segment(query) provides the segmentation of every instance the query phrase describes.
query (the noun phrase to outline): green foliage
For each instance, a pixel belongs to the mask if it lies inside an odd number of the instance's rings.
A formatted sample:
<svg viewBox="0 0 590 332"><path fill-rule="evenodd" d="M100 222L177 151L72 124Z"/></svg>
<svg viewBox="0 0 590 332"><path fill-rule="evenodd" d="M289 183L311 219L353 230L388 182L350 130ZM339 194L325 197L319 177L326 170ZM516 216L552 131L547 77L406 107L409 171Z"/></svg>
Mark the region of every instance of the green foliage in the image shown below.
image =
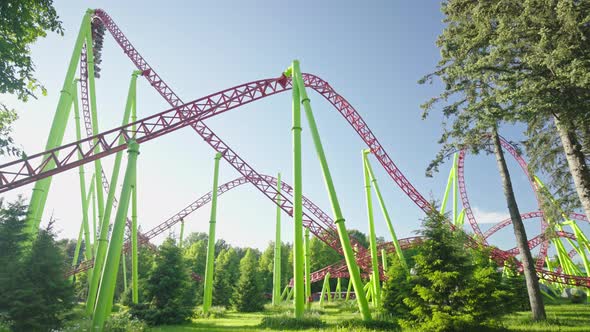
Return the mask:
<svg viewBox="0 0 590 332"><path fill-rule="evenodd" d="M150 272L145 285L145 298L146 302L133 306L130 311L133 316L146 321L151 325L170 324L180 323L185 321L191 317L194 306L194 294L189 273L181 254L181 250L176 246L173 240L169 238L159 247L158 253L155 258L154 266Z"/></svg>
<svg viewBox="0 0 590 332"><path fill-rule="evenodd" d="M294 318L292 315L281 315L277 316L265 316L262 320L258 327L267 329L276 330L293 330L316 329L320 329L325 327L326 325L319 317L309 316L304 316L303 318L299 319Z"/></svg>
<svg viewBox="0 0 590 332"><path fill-rule="evenodd" d="M111 314L109 318L105 324L104 331L107 332L126 332L130 331L139 332L147 331L148 327L146 323L142 321L132 317L128 312L124 312L120 313L115 313Z"/></svg>
<svg viewBox="0 0 590 332"><path fill-rule="evenodd" d="M232 306L239 312L248 312L261 311L263 308L264 300L262 292L262 286L260 283L257 258L255 253L252 249L248 249L245 256L240 260L240 276L235 288L231 301Z"/></svg>
<svg viewBox="0 0 590 332"><path fill-rule="evenodd" d="M259 262L259 270L261 274L261 280L263 287L263 291L267 293L272 293L274 264L274 241L271 241L261 255ZM293 267L292 262L289 261L291 252L291 245L289 244L282 243L281 250L281 289L287 284L292 277L292 269Z"/></svg>
<svg viewBox="0 0 590 332"><path fill-rule="evenodd" d="M400 330L399 326L395 323L390 321L382 320L378 320L364 321L360 319L351 319L349 320L345 320L337 324L338 327L346 330L353 331L357 330L360 328L368 329L378 331L398 331Z"/></svg>
<svg viewBox="0 0 590 332"><path fill-rule="evenodd" d="M239 277L239 270L240 260L236 252L233 248L227 249L229 250L223 249L218 256L215 263L215 270L213 280L213 300L212 298L213 305L228 307L230 304L230 300L233 291L234 285L237 281Z"/></svg>
<svg viewBox="0 0 590 332"><path fill-rule="evenodd" d="M62 22L58 20L58 16L51 0L8 0L0 2L0 93L16 94L19 99L26 101L29 96L34 96L34 90L40 87L44 95L45 90L34 77L34 66L31 56L30 45L40 37L46 37L47 31L56 32L63 35Z"/></svg>
<svg viewBox="0 0 590 332"><path fill-rule="evenodd" d="M207 313L202 312L202 307L198 308L195 311L193 317L198 318L216 318L214 319L222 318L226 317L226 307L222 306L212 306Z"/></svg>
<svg viewBox="0 0 590 332"><path fill-rule="evenodd" d="M388 279L384 284L383 308L386 312L396 317L403 327L416 330L435 331L456 331L473 330L482 326L495 324L494 319L516 309L509 304L509 300L513 295L503 283L496 265L489 258L489 254L479 248L475 250L465 250L465 235L461 232L451 230L444 217L434 210L424 219L423 228L420 232L426 239L417 249L413 271L409 274L403 270L395 259L388 273Z"/></svg>

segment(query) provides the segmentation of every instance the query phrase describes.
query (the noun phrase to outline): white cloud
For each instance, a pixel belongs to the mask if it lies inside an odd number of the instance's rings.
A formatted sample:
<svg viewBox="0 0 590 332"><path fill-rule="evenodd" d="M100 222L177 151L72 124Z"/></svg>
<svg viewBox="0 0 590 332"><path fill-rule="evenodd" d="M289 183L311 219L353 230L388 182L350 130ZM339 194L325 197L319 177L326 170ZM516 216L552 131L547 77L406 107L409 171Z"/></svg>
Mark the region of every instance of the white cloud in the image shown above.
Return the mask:
<svg viewBox="0 0 590 332"><path fill-rule="evenodd" d="M473 207L472 210L475 217L478 223L483 224L494 224L506 219L509 217L509 214L505 212L490 211L486 211L477 207Z"/></svg>

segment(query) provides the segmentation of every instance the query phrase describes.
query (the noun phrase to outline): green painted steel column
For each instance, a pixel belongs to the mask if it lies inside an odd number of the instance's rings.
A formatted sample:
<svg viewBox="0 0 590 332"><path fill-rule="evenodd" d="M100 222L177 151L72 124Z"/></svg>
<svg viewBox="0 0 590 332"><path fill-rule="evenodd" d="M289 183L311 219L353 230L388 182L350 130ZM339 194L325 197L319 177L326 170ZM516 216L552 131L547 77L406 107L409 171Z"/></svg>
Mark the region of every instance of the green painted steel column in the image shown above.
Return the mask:
<svg viewBox="0 0 590 332"><path fill-rule="evenodd" d="M215 240L216 215L217 203L217 193L219 169L219 163L222 156L218 151L215 156L213 184L211 203L210 223L207 254L204 286L203 305L203 312L207 313L212 303L213 278L214 262Z"/></svg>
<svg viewBox="0 0 590 332"><path fill-rule="evenodd" d="M337 283L335 293L336 291L335 298L337 297L340 301L341 297L341 278L337 278Z"/></svg>
<svg viewBox="0 0 590 332"><path fill-rule="evenodd" d="M182 249L183 245L184 226L184 221L182 218L180 221L181 225L180 229L179 244L179 248Z"/></svg>
<svg viewBox="0 0 590 332"><path fill-rule="evenodd" d="M350 297L351 287L352 287L352 283L349 278L347 289L346 295L345 297L345 301L348 301Z"/></svg>
<svg viewBox="0 0 590 332"><path fill-rule="evenodd" d="M302 174L301 127L301 117L300 94L299 88L293 79L292 100L292 133L293 155L293 177L294 181L293 200L294 239L293 258L293 278L294 282L293 287L295 295L294 308L294 316L299 319L303 318L305 302L304 267L303 232L303 226L302 217L303 213L302 206ZM285 75L290 76L288 72Z"/></svg>
<svg viewBox="0 0 590 332"><path fill-rule="evenodd" d="M99 288L101 273L103 267L108 244L107 239L110 223L112 209L115 197L115 193L122 159L122 151L116 153L110 184L110 189L108 193L107 200L103 215L100 221L100 232L97 251L96 250L94 269L100 273L94 273L90 284L87 302L87 313L94 311L94 306L97 292ZM131 79L122 125L128 124L133 102L133 98L136 87L137 76L142 72L134 71ZM100 198L102 190L102 184L97 181L97 186L99 201L99 218L100 216ZM123 144L126 140L121 136L118 143ZM97 177L100 180L102 172L96 171Z"/></svg>
<svg viewBox="0 0 590 332"><path fill-rule="evenodd" d="M458 212L459 214L458 207L458 168L458 154L456 153L454 154L453 163L453 224L457 226L458 220Z"/></svg>
<svg viewBox="0 0 590 332"><path fill-rule="evenodd" d="M61 145L62 143L71 107L72 98L70 94L71 87L76 71L85 37L93 10L87 10L82 20L79 31L68 67L53 120L45 148L46 151L52 149ZM27 213L25 232L29 236L31 241L36 237L38 228L42 217L49 190L51 185L52 177L48 177L35 182ZM56 168L55 161L51 160L45 168L45 170Z"/></svg>
<svg viewBox="0 0 590 332"><path fill-rule="evenodd" d="M311 267L310 256L310 232L309 228L305 228L304 248L305 262L305 296L308 310L311 309L312 298L311 295L311 280L310 271Z"/></svg>
<svg viewBox="0 0 590 332"><path fill-rule="evenodd" d="M330 274L329 272L325 275L324 279L321 294L319 303L320 307L323 307L324 298L327 293L327 300L329 303L330 299L330 293L329 282Z"/></svg>
<svg viewBox="0 0 590 332"><path fill-rule="evenodd" d="M373 291L374 299L373 303L375 306L379 306L380 292L380 285L379 280L380 278L378 256L374 223L371 188L370 176L367 165L367 156L370 152L370 150L363 150L361 153L361 159L363 163L364 177L365 191L367 210L369 234L369 242L370 246L373 284Z"/></svg>
<svg viewBox="0 0 590 332"><path fill-rule="evenodd" d="M139 145L134 141L128 142L128 160L122 190L121 188L120 199L111 235L111 239L108 246L108 252L102 273L98 269L94 275L101 274L101 282L92 321L92 327L93 331L102 331L105 322L111 312L118 271L123 245L126 221L132 188L132 184L135 182L137 157L139 153Z"/></svg>
<svg viewBox="0 0 590 332"><path fill-rule="evenodd" d="M289 285L286 285L284 289L281 294L280 300L283 301L287 299L285 297L287 296L289 289Z"/></svg>
<svg viewBox="0 0 590 332"><path fill-rule="evenodd" d="M382 267L384 272L387 273L388 269L387 254L385 249L381 249Z"/></svg>
<svg viewBox="0 0 590 332"><path fill-rule="evenodd" d="M277 199L276 215L275 236L275 248L274 253L273 276L273 283L272 304L276 306L280 304L281 268L281 211L280 204L281 182L281 174L278 172L277 191L278 192Z"/></svg>
<svg viewBox="0 0 590 332"><path fill-rule="evenodd" d="M449 194L454 184L454 171L455 171L454 167L451 167L448 178L447 183L444 194L440 209L440 213L443 214L445 213L446 207L448 200Z"/></svg>
<svg viewBox="0 0 590 332"><path fill-rule="evenodd" d="M73 258L72 263L72 267L75 267L77 264L79 256L79 254L81 246L83 231L83 224L81 224L80 227L79 234L77 240ZM73 281L74 275L71 275L69 279L71 280L69 281Z"/></svg>
<svg viewBox="0 0 590 332"><path fill-rule="evenodd" d="M362 282L359 269L356 263L354 253L350 244L350 240L345 225L345 220L341 211L336 192L318 130L308 97L306 92L304 83L299 66L299 62L295 60L292 65L294 86L297 85L302 103L305 111L316 151L319 159L327 190L329 194L335 221L344 255L352 282L356 290L362 289ZM371 320L371 315L366 298L362 292L357 292L357 301L361 315L363 320Z"/></svg>
<svg viewBox="0 0 590 332"><path fill-rule="evenodd" d="M124 288L124 292L127 292L128 287L127 282L127 276L126 261L124 253L122 251L121 255L122 265L123 272L122 270Z"/></svg>
<svg viewBox="0 0 590 332"><path fill-rule="evenodd" d="M136 175L132 190L132 232L131 236L132 250L131 256L132 262L132 301L134 304L138 304L138 228L137 194L137 172ZM137 106L136 85L132 93L132 99L131 122L135 122L137 119L137 112L136 110ZM132 131L136 131L136 126L135 123L132 127ZM135 70L134 75L139 73Z"/></svg>
<svg viewBox="0 0 590 332"><path fill-rule="evenodd" d="M82 164L78 167L79 171L79 179L82 208L82 223L84 235L85 247L85 257L88 261L93 258L93 250L88 250L91 248L90 231L88 213L88 203L89 201L87 197L85 174L84 165ZM71 89L74 108L74 114L76 130L76 139L77 141L81 140L81 129L78 99L76 85L75 81ZM78 151L78 158L80 161L83 157L80 151Z"/></svg>
<svg viewBox="0 0 590 332"><path fill-rule="evenodd" d="M91 185L89 190L91 194L92 199L91 200L92 207L93 223L93 233L92 240L93 247L92 249L94 254L96 252L97 248L97 238L96 240L97 232L97 207L96 196L95 183L96 185L95 179L95 175L94 173L91 179Z"/></svg>
<svg viewBox="0 0 590 332"><path fill-rule="evenodd" d="M365 155L365 166L369 173L373 187L375 191L381 210L385 220L393 242L395 248L401 264L404 269L407 269L407 264L401 248L398 241L391 219L380 190L377 180L375 176L371 165L368 158L368 152ZM369 151L371 150L364 150Z"/></svg>

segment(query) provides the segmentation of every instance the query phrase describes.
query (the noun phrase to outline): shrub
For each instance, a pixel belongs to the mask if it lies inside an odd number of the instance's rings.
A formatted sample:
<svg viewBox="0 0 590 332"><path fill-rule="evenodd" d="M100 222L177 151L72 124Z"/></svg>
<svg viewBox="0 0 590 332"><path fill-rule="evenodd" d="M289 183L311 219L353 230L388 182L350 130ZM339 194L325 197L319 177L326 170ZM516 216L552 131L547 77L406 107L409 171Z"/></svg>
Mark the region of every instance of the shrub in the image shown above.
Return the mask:
<svg viewBox="0 0 590 332"><path fill-rule="evenodd" d="M364 321L360 319L352 319L346 320L341 322L337 324L337 327L345 329L345 330L354 331L358 330L362 328L371 330L386 331L399 331L399 325L391 321L383 320L378 320Z"/></svg>
<svg viewBox="0 0 590 332"><path fill-rule="evenodd" d="M204 313L202 309L203 308L200 308L196 309L193 315L194 318L222 318L226 316L226 308L223 306L212 306L214 307L210 307L208 313Z"/></svg>
<svg viewBox="0 0 590 332"><path fill-rule="evenodd" d="M142 321L132 317L129 313L125 312L120 313L115 313L110 316L105 325L104 332L125 332L129 331L140 332L147 331L147 324Z"/></svg>
<svg viewBox="0 0 590 332"><path fill-rule="evenodd" d="M300 319L296 319L290 315L281 315L277 316L268 316L264 317L258 327L262 328L266 328L276 330L297 330L310 329L312 328L317 329L326 327L326 323L318 317L306 316Z"/></svg>

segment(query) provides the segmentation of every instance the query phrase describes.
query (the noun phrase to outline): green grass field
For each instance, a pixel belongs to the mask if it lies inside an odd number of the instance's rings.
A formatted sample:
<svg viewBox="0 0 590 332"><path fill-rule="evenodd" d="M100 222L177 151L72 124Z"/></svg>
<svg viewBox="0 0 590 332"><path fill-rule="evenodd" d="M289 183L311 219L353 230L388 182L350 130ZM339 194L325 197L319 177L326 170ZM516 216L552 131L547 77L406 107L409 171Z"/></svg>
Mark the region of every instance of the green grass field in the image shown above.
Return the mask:
<svg viewBox="0 0 590 332"><path fill-rule="evenodd" d="M560 304L546 306L548 321L541 323L531 323L528 312L521 312L507 316L502 319L506 331L563 331L590 332L590 304ZM189 324L178 326L161 326L149 330L154 332L191 331L257 331L266 330L257 327L265 315L277 315L281 310L274 309L259 313L240 313L228 311L220 318L196 319ZM337 328L337 324L342 321L359 317L349 305L328 304L319 312L319 317L327 323L327 327L316 331L349 331L350 329ZM355 331L374 331L369 329L360 328ZM284 311L289 310L284 307Z"/></svg>

